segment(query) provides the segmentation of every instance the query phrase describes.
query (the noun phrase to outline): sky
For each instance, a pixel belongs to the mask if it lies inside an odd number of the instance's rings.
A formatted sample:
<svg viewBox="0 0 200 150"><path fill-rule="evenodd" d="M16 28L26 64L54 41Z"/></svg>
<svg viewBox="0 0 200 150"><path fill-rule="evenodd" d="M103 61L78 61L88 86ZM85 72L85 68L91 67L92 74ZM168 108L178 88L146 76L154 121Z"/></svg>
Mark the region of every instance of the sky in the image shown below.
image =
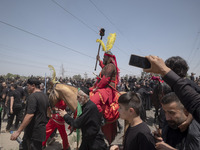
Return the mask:
<svg viewBox="0 0 200 150"><path fill-rule="evenodd" d="M109 33L116 33L116 40L111 51L116 57L121 76L127 75L132 76L134 75L139 76L143 70L129 65L129 60L132 53L140 56L155 55L160 57L164 60L173 56L180 56L186 60L190 68L188 73L195 72L199 77L200 71L200 1L198 0L36 0L32 1L22 0L0 0L0 75L5 75L9 73L27 76L51 76L52 73L47 65L52 65L55 69L58 77L62 75L62 67L64 70L64 77L70 77L79 74L83 77L96 77L93 73L98 74L101 69L98 65L96 71L94 71L99 44L95 40L100 38L99 33L100 28L105 28L105 35L102 40L106 44ZM104 52L101 49L100 57L102 60Z"/></svg>

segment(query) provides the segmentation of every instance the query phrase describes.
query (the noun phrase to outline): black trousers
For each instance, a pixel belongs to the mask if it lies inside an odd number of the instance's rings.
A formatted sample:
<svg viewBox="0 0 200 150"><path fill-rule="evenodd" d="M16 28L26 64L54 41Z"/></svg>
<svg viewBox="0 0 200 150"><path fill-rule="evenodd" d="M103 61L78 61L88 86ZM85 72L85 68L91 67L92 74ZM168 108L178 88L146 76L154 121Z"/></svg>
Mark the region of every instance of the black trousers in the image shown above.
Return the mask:
<svg viewBox="0 0 200 150"><path fill-rule="evenodd" d="M16 115L15 128L17 128L19 124L19 121L22 121L23 117L23 115L22 108L18 109L13 109L13 114L9 114L11 113L9 112L7 125L6 130L10 130L10 129L12 126L14 118Z"/></svg>
<svg viewBox="0 0 200 150"><path fill-rule="evenodd" d="M105 142L104 139L103 135L98 135L92 139L88 140L82 139L82 142L80 146L79 150L108 150L108 147Z"/></svg>
<svg viewBox="0 0 200 150"><path fill-rule="evenodd" d="M19 150L42 150L42 142L31 139L27 139L23 138L23 141L21 145Z"/></svg>

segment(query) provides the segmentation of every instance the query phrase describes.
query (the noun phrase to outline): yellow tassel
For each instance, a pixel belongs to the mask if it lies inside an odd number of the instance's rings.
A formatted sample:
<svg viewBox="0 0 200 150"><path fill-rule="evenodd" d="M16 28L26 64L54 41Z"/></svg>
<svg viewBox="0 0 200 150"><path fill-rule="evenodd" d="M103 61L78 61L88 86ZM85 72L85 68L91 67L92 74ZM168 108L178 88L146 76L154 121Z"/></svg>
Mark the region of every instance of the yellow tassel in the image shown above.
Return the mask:
<svg viewBox="0 0 200 150"><path fill-rule="evenodd" d="M103 51L107 50L105 49L105 45L102 40L98 39L95 41L98 42L101 44Z"/></svg>
<svg viewBox="0 0 200 150"><path fill-rule="evenodd" d="M53 71L52 77L52 81L54 84L57 83L55 79L56 77L56 73L54 67L52 65L48 65L49 69L52 71Z"/></svg>
<svg viewBox="0 0 200 150"><path fill-rule="evenodd" d="M106 51L108 51L112 48L116 38L116 33L112 33L114 34L110 33L108 37L107 43L106 46Z"/></svg>
<svg viewBox="0 0 200 150"><path fill-rule="evenodd" d="M110 33L108 37L107 43L105 48L105 45L102 40L98 39L95 41L98 42L101 44L102 48L102 50L106 52L110 50L113 46L114 43L116 39L116 33L112 33L114 34Z"/></svg>

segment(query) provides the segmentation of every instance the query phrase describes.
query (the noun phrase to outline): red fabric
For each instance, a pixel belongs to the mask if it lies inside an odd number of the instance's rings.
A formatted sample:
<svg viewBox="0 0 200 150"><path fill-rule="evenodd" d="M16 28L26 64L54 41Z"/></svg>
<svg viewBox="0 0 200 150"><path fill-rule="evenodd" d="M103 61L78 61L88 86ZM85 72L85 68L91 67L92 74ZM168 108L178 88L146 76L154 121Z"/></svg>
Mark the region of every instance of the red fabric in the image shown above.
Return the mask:
<svg viewBox="0 0 200 150"><path fill-rule="evenodd" d="M152 76L151 78L152 80L156 80L160 82L161 83L165 82L163 81L165 80L161 80L159 76Z"/></svg>
<svg viewBox="0 0 200 150"><path fill-rule="evenodd" d="M119 108L118 102L119 94L116 94L113 90L109 88L104 88L106 89L98 89L97 92L93 93L94 92L90 92L90 97L91 101L92 101L96 104L99 111L103 113L103 115L107 122L112 122L118 119L119 117L118 107Z"/></svg>
<svg viewBox="0 0 200 150"><path fill-rule="evenodd" d="M109 145L112 143L115 138L115 137L117 134L117 121L114 122L109 124L105 124L103 127L102 125L102 129L101 127L103 134L104 132L105 137L108 141Z"/></svg>
<svg viewBox="0 0 200 150"><path fill-rule="evenodd" d="M107 53L104 53L104 55L110 57L114 59L113 61L112 59L112 63L116 66L117 72L117 84L118 84L120 80L120 75L119 77L120 71L119 67L118 69L116 58L115 55L111 55Z"/></svg>
<svg viewBox="0 0 200 150"><path fill-rule="evenodd" d="M99 64L101 67L101 68L105 67L105 64L104 66L103 61L100 61Z"/></svg>
<svg viewBox="0 0 200 150"><path fill-rule="evenodd" d="M66 107L67 106L63 100L60 100L60 101L56 103L55 108L62 109L63 111ZM54 119L59 122L63 122L64 123L65 122L63 118L63 117L60 116L59 113L55 113L57 114L52 114L52 119Z"/></svg>
<svg viewBox="0 0 200 150"><path fill-rule="evenodd" d="M108 86L109 80L110 82L110 77L106 77L104 75L100 81L96 86L101 89L102 88L104 88L107 84Z"/></svg>
<svg viewBox="0 0 200 150"><path fill-rule="evenodd" d="M55 129L57 128L60 134L62 139L63 149L66 150L67 150L69 146L67 134L65 128L65 124L61 125L57 123L51 118L47 124L46 127L46 140L41 144L44 146L45 146L48 139Z"/></svg>
<svg viewBox="0 0 200 150"><path fill-rule="evenodd" d="M52 117L48 122L46 126L46 139L42 144L44 147L46 144L46 142L55 129L57 128L61 136L63 143L63 149L66 150L67 150L69 146L68 139L65 127L65 122L63 118L63 117L60 116L59 113L55 113L57 114L52 114ZM66 107L67 106L63 100L59 100L61 101L57 102L55 106L56 108L64 110Z"/></svg>
<svg viewBox="0 0 200 150"><path fill-rule="evenodd" d="M108 122L112 122L118 119L119 117L119 111L118 113L119 106L118 101L119 95L120 94L116 92L114 99L113 97L113 102L109 105L105 105L104 112L104 117L107 121Z"/></svg>
<svg viewBox="0 0 200 150"><path fill-rule="evenodd" d="M60 109L64 110L66 107L67 106L63 100L60 100L60 101L56 103L55 107L59 108Z"/></svg>
<svg viewBox="0 0 200 150"><path fill-rule="evenodd" d="M107 105L111 104L114 96L113 90L111 88L107 87L108 88L98 89L97 91L93 92L90 93L90 97L91 101L92 101L96 104L99 111L100 112L104 111L103 110L103 108L101 108L105 105Z"/></svg>

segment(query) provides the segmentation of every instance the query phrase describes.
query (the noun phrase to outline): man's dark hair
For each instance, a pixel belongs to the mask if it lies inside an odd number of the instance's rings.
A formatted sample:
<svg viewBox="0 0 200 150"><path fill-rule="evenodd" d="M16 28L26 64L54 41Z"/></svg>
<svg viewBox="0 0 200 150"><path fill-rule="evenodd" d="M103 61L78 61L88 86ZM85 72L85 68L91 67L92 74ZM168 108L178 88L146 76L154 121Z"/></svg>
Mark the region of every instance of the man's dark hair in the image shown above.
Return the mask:
<svg viewBox="0 0 200 150"><path fill-rule="evenodd" d="M29 78L27 82L27 84L33 85L33 84L37 87L35 88L40 88L41 81L40 83L39 79L32 77L33 78Z"/></svg>
<svg viewBox="0 0 200 150"><path fill-rule="evenodd" d="M179 103L181 105L178 105L182 108L184 108L184 107L181 103L179 99L174 92L171 92L167 94L162 98L161 103L165 105L165 104L169 104L173 102Z"/></svg>
<svg viewBox="0 0 200 150"><path fill-rule="evenodd" d="M184 59L179 56L175 56L168 58L165 62L166 66L168 67L172 70L178 75L181 77L186 77L187 73L187 72L189 69L189 67L187 63Z"/></svg>
<svg viewBox="0 0 200 150"><path fill-rule="evenodd" d="M133 108L138 116L140 114L140 110L142 103L140 98L138 94L137 96L137 93L133 92L129 91L131 92L128 92L124 94L119 97L118 102L119 103L123 105L128 109L129 108Z"/></svg>
<svg viewBox="0 0 200 150"><path fill-rule="evenodd" d="M14 87L14 89L17 89L17 84L13 83L15 84L11 84L12 87Z"/></svg>
<svg viewBox="0 0 200 150"><path fill-rule="evenodd" d="M89 95L89 91L90 92L88 88L83 86L81 86L79 87L81 91L82 91L86 94Z"/></svg>

